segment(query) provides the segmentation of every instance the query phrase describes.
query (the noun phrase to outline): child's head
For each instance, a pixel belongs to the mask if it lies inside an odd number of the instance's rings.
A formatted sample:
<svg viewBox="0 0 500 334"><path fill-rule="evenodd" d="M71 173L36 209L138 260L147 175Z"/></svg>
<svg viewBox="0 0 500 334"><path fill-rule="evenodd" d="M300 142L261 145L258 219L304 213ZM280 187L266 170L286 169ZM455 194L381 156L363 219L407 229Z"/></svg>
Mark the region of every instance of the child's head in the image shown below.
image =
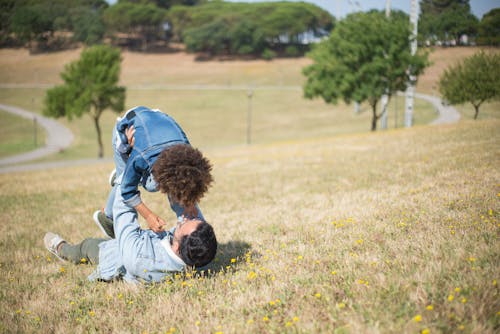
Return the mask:
<svg viewBox="0 0 500 334"><path fill-rule="evenodd" d="M162 151L152 168L152 173L156 182L158 183L159 189L162 193L167 193L172 200L184 207L191 207L201 199L213 181L211 174L212 167L208 159L205 158L200 151L187 144L181 144L168 147Z"/></svg>
<svg viewBox="0 0 500 334"><path fill-rule="evenodd" d="M217 240L212 226L204 221L197 219L184 219L177 222L177 225L173 233L173 237L171 241L172 248L177 255L183 260L186 265L190 266L201 267L211 262L215 256L217 248Z"/></svg>

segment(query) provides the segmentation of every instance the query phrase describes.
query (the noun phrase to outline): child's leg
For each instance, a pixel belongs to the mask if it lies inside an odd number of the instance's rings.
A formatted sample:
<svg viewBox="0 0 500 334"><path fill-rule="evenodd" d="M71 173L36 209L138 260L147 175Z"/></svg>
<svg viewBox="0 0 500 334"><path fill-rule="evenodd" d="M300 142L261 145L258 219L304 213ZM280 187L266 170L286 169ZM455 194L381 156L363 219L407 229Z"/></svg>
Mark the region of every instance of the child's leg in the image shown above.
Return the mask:
<svg viewBox="0 0 500 334"><path fill-rule="evenodd" d="M99 264L99 244L107 240L108 239L87 238L80 243L75 245L68 244L67 242L62 243L58 252L59 255L65 259L76 264L82 263L82 259L83 259L91 264Z"/></svg>
<svg viewBox="0 0 500 334"><path fill-rule="evenodd" d="M113 155L116 171L116 177L119 178L123 172L125 168L126 163L128 159L128 155L118 152L117 147L117 140L120 140L115 126L113 129L112 139ZM116 182L108 196L107 202L104 211L107 218L113 219L113 205L115 197L117 185Z"/></svg>

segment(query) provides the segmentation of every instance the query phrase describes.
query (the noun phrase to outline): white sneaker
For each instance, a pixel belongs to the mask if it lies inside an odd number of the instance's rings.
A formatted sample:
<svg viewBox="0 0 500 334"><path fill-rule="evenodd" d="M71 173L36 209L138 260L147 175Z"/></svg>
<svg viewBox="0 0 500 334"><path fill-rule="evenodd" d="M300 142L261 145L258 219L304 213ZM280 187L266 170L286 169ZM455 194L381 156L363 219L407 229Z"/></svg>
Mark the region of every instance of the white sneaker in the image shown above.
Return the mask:
<svg viewBox="0 0 500 334"><path fill-rule="evenodd" d="M66 241L60 237L60 236L56 234L51 232L47 232L44 237L44 242L45 246L49 252L56 256L59 260L64 261L65 261L58 253L58 247L62 242Z"/></svg>
<svg viewBox="0 0 500 334"><path fill-rule="evenodd" d="M113 187L115 185L116 173L116 169L114 169L110 174L108 180L109 184Z"/></svg>

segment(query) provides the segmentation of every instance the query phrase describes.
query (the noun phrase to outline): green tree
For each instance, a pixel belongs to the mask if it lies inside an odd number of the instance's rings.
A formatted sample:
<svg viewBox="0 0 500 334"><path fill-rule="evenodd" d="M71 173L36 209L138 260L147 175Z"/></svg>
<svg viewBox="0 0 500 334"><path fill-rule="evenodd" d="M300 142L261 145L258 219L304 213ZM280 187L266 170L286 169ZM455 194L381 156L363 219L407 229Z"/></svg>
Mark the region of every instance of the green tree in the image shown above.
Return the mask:
<svg viewBox="0 0 500 334"><path fill-rule="evenodd" d="M495 8L484 15L480 22L478 26L478 38L477 40L478 44L500 46L500 8Z"/></svg>
<svg viewBox="0 0 500 334"><path fill-rule="evenodd" d="M497 79L500 78L500 55L496 53L487 53L481 51L446 69L439 80L439 89L443 97L451 104L460 104L468 102L474 106L475 112L474 119L478 119L479 109L482 103L495 99L500 99L500 81Z"/></svg>
<svg viewBox="0 0 500 334"><path fill-rule="evenodd" d="M151 3L147 4L126 2L121 2L106 9L103 14L103 18L106 25L110 30L120 32L139 37L142 43L142 49L147 50L149 42L164 38L162 26L166 18L166 10L162 9Z"/></svg>
<svg viewBox="0 0 500 334"><path fill-rule="evenodd" d="M88 113L92 119L97 133L98 151L98 157L103 157L103 145L99 120L103 112L107 109L117 112L123 111L125 98L125 88L118 85L121 63L121 55L118 49L102 45L98 45L85 49L81 54L80 59L67 65L61 74L64 84L55 87L47 91L43 113L49 116L58 118L65 116L70 120L74 117L81 117L84 113Z"/></svg>
<svg viewBox="0 0 500 334"><path fill-rule="evenodd" d="M291 45L298 47L290 53L294 55L307 47L301 44L301 35L307 33L325 37L333 27L334 19L329 13L312 4L291 2L254 3L233 3L217 1L191 7L174 6L169 12L169 20L172 25L174 38L183 40L186 44L189 51L204 52L212 55L225 54L251 54L255 55L277 51L281 52Z"/></svg>
<svg viewBox="0 0 500 334"><path fill-rule="evenodd" d="M419 17L419 30L420 38L426 40L433 40L438 39L444 41L452 39L458 43L462 34L471 35L475 34L477 30L478 20L471 12L469 0L420 0L421 13Z"/></svg>
<svg viewBox="0 0 500 334"><path fill-rule="evenodd" d="M384 13L376 11L366 13L356 13L348 16L340 22L327 40L317 45L309 55L314 63L304 68L303 72L307 79L304 88L304 95L308 98L321 97L328 103L336 103L340 97L347 103L354 102L368 102L372 110L371 130L375 131L377 127L377 121L383 115L377 112L377 105L382 95L386 93L389 97L398 90L404 90L411 75L419 76L427 64L427 54L412 55L410 48L410 29L408 17L401 12L393 12L390 18L386 17Z"/></svg>

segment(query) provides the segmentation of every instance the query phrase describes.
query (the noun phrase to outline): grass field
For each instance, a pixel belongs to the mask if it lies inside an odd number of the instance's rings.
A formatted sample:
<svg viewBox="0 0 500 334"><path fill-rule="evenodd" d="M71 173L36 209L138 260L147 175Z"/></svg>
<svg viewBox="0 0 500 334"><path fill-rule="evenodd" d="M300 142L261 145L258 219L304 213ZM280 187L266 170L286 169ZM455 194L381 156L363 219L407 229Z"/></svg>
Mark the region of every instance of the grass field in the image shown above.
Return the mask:
<svg viewBox="0 0 500 334"><path fill-rule="evenodd" d="M55 231L72 242L100 234L91 220L92 211L104 203L107 190L106 177L112 165L105 164L0 175L1 252L0 311L2 332L107 333L404 333L495 333L500 327L500 303L498 282L500 278L499 217L500 175L499 120L463 121L454 126L424 127L373 134L351 135L211 150L207 152L214 165L215 184L202 204L205 215L215 227L220 245L217 258L206 275L190 273L177 276L167 283L135 289L123 283L90 283L85 280L93 268L59 262L43 248L42 238L46 230ZM145 200L173 224L175 219L159 196L146 196Z"/></svg>
<svg viewBox="0 0 500 334"><path fill-rule="evenodd" d="M228 90L246 86L253 90L252 105L252 142L261 143L298 138L329 136L337 134L367 132L370 127L370 111L368 106L362 106L363 113L354 114L354 108L343 104L329 105L318 99L312 101L303 99L301 88L304 78L300 70L310 62L308 58L288 59L279 59L271 61L218 61L194 62L194 56L182 53L164 54L143 54L123 52L121 84L128 86L126 108L138 105L157 107L173 115L187 131L194 145L209 148L246 143L247 113L250 107L246 89ZM0 102L17 106L37 112L41 111L46 88L51 85L62 83L59 74L68 62L78 59L80 49L34 56L23 50L0 49L0 83L14 88L0 88ZM96 157L97 149L93 124L88 116L70 122L60 119L75 133L75 142L68 150L43 160L61 160ZM402 127L404 107L404 97L393 98L389 111L389 128ZM435 116L434 110L428 102L416 100L415 124L428 124ZM106 112L101 120L104 138L106 156L110 156L108 145L112 126L116 115ZM0 131L9 124L1 121ZM225 88L205 90L205 86ZM14 150L10 147L2 150L9 152ZM4 141L0 145L8 145Z"/></svg>
<svg viewBox="0 0 500 334"><path fill-rule="evenodd" d="M135 287L122 283L91 283L86 280L93 267L59 262L44 249L42 238L47 230L59 233L70 242L101 236L90 215L104 204L109 187L105 182L113 164L107 162L27 172L0 174L0 247L0 333L436 333L497 333L500 329L500 176L499 102L486 105L475 122L468 106L459 106L463 119L455 125L425 126L436 114L428 104L417 105L419 126L369 133L369 112L354 115L352 106L329 106L320 101L304 101L299 90L255 90L252 100L253 116L252 145L245 145L247 101L246 90L144 90L144 85L244 85L295 86L301 84L300 69L308 60L281 60L270 62L214 62L194 63L189 56L128 54L124 55L123 84L135 87L128 90L127 105L148 104L170 112L184 127L194 145L202 148L214 165L215 184L201 204L205 217L215 228L220 245L216 259L205 272L179 274L163 284ZM58 72L67 61L78 58L78 50L30 57L19 50L0 50L0 82L11 84L58 84ZM94 157L97 150L90 118L72 121L61 120L75 133L75 144L69 149L45 160L67 160ZM17 88L0 88L0 102L40 111L45 88ZM176 219L160 196L143 192L144 201L173 225ZM432 95L434 71L430 70L421 78L419 91ZM448 57L459 57L445 49L431 55L438 72ZM107 144L115 115L108 113L103 117L104 140ZM401 108L400 123L405 99L394 99L390 109ZM0 133L4 132L8 114L0 113ZM453 49L465 56L471 49ZM14 135L4 135L1 145Z"/></svg>

